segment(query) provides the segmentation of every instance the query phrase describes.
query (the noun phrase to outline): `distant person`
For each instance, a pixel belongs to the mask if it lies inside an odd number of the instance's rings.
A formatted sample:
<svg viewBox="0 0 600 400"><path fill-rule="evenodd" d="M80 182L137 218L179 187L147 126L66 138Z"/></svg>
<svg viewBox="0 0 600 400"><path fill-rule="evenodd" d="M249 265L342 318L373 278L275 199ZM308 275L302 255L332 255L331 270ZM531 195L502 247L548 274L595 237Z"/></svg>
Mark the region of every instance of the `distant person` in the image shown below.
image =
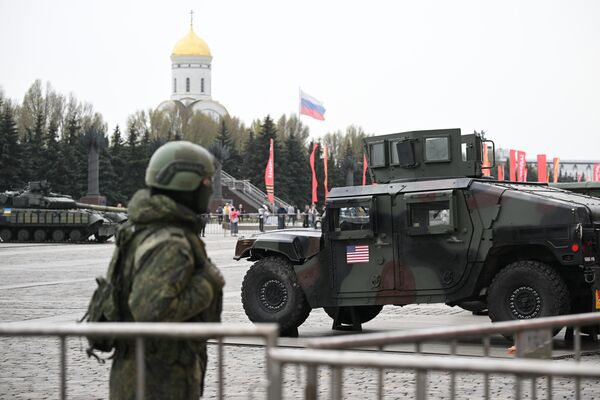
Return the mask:
<svg viewBox="0 0 600 400"><path fill-rule="evenodd" d="M244 214L244 209L243 204L239 204L238 210L239 212L239 220L241 224L243 222Z"/></svg>
<svg viewBox="0 0 600 400"><path fill-rule="evenodd" d="M308 228L309 226L309 219L310 207L309 205L305 205L305 208L302 214L303 224L303 228Z"/></svg>
<svg viewBox="0 0 600 400"><path fill-rule="evenodd" d="M238 224L239 220L240 212L233 207L231 207L229 215L230 216L231 230L231 236L237 236L238 232Z"/></svg>
<svg viewBox="0 0 600 400"><path fill-rule="evenodd" d="M114 256L109 267L108 277L118 293L118 314L122 322L220 322L224 281L222 274L207 256L203 242L199 237L201 222L198 215L207 213L212 190L212 179L215 169L213 156L201 146L185 141L173 141L162 145L152 156L146 170L145 181L148 188L137 191L129 204L129 220L119 229ZM198 399L202 394L207 362L206 339L145 338L145 399ZM109 386L110 399L135 399L137 374L135 341L118 338L115 342Z"/></svg>
<svg viewBox="0 0 600 400"><path fill-rule="evenodd" d="M259 229L260 232L264 232L264 226L265 214L265 210L261 205L258 209L258 213Z"/></svg>
<svg viewBox="0 0 600 400"><path fill-rule="evenodd" d="M216 209L216 212L218 220L219 225L221 225L223 221L223 208L224 207L220 206Z"/></svg>
<svg viewBox="0 0 600 400"><path fill-rule="evenodd" d="M314 228L316 228L316 223L318 212L318 211L314 202L312 204L309 210L308 209L308 214L310 218L310 226Z"/></svg>
<svg viewBox="0 0 600 400"><path fill-rule="evenodd" d="M287 209L288 223L289 224L293 225L295 224L295 220L296 212L294 205L292 205L290 204Z"/></svg>
<svg viewBox="0 0 600 400"><path fill-rule="evenodd" d="M278 229L285 229L285 221L287 213L286 207L280 206L277 211L278 217Z"/></svg>
<svg viewBox="0 0 600 400"><path fill-rule="evenodd" d="M230 218L229 216L231 205L228 203L226 203L223 210L223 215L225 223L229 223L230 222Z"/></svg>

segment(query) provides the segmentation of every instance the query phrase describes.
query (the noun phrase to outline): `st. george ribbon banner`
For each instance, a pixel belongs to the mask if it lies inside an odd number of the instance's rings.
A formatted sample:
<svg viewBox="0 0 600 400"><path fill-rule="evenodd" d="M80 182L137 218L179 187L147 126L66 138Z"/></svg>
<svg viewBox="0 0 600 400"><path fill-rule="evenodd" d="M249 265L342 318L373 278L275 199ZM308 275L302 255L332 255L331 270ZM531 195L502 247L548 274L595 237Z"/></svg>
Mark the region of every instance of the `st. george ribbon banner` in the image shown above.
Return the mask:
<svg viewBox="0 0 600 400"><path fill-rule="evenodd" d="M318 146L318 144L314 143L313 145L313 149L310 156L309 160L312 173L312 203L317 203L317 179L316 175L314 162L315 157L315 153Z"/></svg>
<svg viewBox="0 0 600 400"><path fill-rule="evenodd" d="M271 137L270 141L269 158L265 171L265 184L267 193L268 201L272 204L274 204L274 161L273 144L273 140Z"/></svg>
<svg viewBox="0 0 600 400"><path fill-rule="evenodd" d="M323 150L324 170L324 195L326 201L328 197L328 147L325 143L323 146Z"/></svg>

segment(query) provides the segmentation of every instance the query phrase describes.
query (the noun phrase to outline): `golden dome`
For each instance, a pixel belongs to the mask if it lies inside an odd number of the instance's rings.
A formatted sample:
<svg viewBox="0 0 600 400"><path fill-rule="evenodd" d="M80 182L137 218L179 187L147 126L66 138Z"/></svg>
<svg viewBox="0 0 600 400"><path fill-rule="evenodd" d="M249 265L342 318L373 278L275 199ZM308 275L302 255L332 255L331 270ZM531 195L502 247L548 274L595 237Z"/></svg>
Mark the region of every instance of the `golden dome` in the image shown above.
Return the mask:
<svg viewBox="0 0 600 400"><path fill-rule="evenodd" d="M208 46L205 41L200 38L196 35L191 27L188 34L179 41L175 46L172 52L172 56L211 56L210 50Z"/></svg>

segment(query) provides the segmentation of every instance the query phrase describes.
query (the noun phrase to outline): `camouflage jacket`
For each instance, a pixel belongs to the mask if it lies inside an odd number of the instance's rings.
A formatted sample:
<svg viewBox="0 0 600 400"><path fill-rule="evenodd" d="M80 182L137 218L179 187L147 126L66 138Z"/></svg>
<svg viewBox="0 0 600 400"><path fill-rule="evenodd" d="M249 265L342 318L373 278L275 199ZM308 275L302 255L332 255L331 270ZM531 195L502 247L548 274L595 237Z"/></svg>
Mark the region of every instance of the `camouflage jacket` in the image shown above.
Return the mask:
<svg viewBox="0 0 600 400"><path fill-rule="evenodd" d="M150 196L149 190L140 190L133 197L129 206L129 220L119 231L117 237L117 247L110 267L122 269L113 284L120 289L119 302L120 320L125 321L148 322L181 322L186 321L219 322L222 306L222 289L225 283L220 272L207 256L203 242L197 237L203 223L200 218L187 208L178 204L168 197L161 195ZM177 351L170 350L162 355L172 360L180 356ZM151 352L153 347L151 342L148 347ZM156 342L157 350L161 347Z"/></svg>

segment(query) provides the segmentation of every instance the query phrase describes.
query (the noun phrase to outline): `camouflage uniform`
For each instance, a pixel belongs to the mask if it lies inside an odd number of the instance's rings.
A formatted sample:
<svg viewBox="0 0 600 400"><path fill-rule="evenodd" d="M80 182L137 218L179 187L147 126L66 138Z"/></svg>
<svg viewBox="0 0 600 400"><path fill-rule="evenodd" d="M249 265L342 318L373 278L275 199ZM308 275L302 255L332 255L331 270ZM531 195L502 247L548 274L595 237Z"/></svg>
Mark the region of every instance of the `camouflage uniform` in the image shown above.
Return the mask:
<svg viewBox="0 0 600 400"><path fill-rule="evenodd" d="M225 283L220 272L207 256L203 242L198 237L202 222L197 214L164 195L151 195L148 189L137 191L129 205L129 222L120 229L112 264L118 264L121 271L118 275L120 282L112 282L121 288L122 294L118 297L122 321L151 322L219 322L222 306L222 289ZM147 339L145 343L146 383L146 399L197 399L201 396L207 360L205 341ZM110 399L135 399L136 378L135 347L132 340L121 340L117 342L110 377Z"/></svg>

